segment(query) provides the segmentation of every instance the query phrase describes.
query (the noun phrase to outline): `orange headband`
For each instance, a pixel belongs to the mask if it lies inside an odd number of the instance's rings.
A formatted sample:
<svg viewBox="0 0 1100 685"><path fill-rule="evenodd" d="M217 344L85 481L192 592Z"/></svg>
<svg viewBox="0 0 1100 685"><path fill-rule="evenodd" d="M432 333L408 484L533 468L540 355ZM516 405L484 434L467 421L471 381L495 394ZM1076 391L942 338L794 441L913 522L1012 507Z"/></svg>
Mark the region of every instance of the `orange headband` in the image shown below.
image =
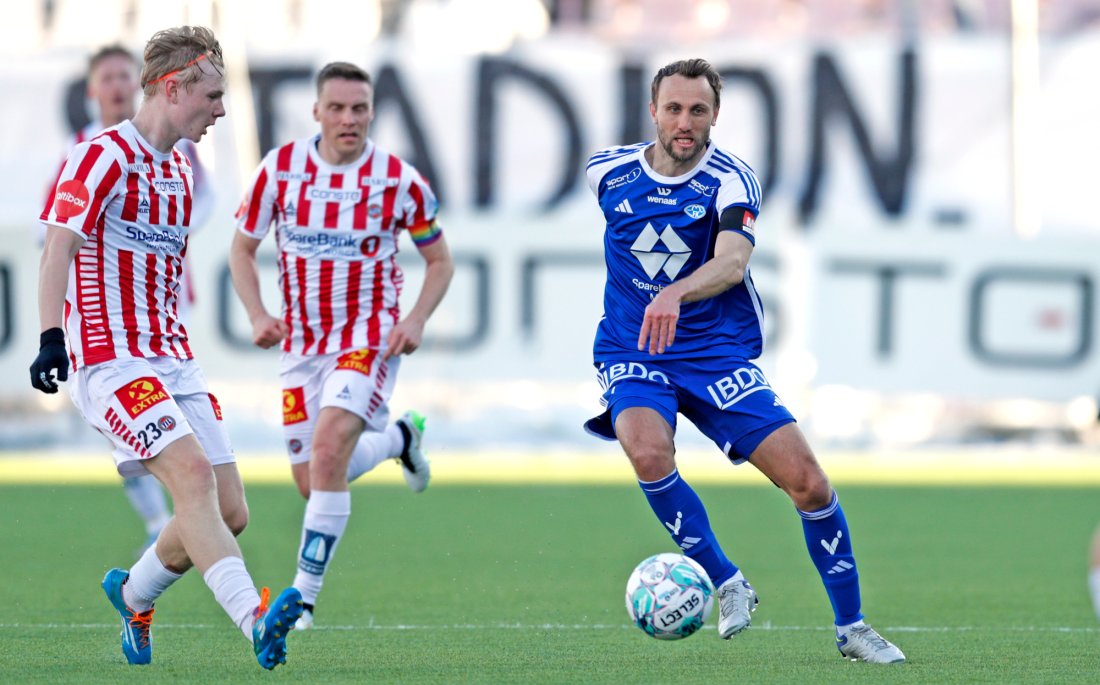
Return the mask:
<svg viewBox="0 0 1100 685"><path fill-rule="evenodd" d="M202 60L207 58L208 54L204 53L194 59L188 62L179 69L169 72L162 76L150 82L146 85L152 85L167 79L196 64Z"/></svg>

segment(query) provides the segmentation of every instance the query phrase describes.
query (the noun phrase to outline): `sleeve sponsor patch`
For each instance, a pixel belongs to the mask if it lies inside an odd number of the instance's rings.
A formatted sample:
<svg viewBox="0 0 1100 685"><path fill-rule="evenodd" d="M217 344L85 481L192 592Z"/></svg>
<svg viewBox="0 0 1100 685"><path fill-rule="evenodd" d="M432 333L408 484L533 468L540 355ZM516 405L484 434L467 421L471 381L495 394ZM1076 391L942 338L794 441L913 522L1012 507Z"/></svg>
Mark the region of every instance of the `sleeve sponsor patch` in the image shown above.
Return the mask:
<svg viewBox="0 0 1100 685"><path fill-rule="evenodd" d="M170 398L159 379L155 377L141 377L129 383L123 387L115 391L115 395L131 418L135 418L153 406Z"/></svg>
<svg viewBox="0 0 1100 685"><path fill-rule="evenodd" d="M720 219L720 228L723 230L736 230L741 231L755 238L755 221L756 215L749 209L743 206L733 206L725 208L722 213Z"/></svg>
<svg viewBox="0 0 1100 685"><path fill-rule="evenodd" d="M58 218L66 219L81 215L89 208L90 194L86 186L80 181L76 179L70 179L59 184L56 190L54 201L54 212Z"/></svg>
<svg viewBox="0 0 1100 685"><path fill-rule="evenodd" d="M304 391L302 387L284 389L283 394L283 425L289 425L299 423L308 419L304 395Z"/></svg>

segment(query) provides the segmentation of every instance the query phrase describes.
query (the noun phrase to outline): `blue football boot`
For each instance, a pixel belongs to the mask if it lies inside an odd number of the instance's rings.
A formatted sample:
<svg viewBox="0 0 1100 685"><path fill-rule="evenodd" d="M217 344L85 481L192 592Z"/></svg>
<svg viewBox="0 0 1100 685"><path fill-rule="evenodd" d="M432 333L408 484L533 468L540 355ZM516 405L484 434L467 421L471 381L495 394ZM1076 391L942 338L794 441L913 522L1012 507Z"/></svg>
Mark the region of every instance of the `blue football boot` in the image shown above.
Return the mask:
<svg viewBox="0 0 1100 685"><path fill-rule="evenodd" d="M122 651L130 665L144 665L150 663L152 654L151 625L154 612L153 608L139 614L127 606L123 598L122 587L129 575L127 570L116 568L107 572L102 582L102 586L110 602L120 615L122 623L121 638Z"/></svg>
<svg viewBox="0 0 1100 685"><path fill-rule="evenodd" d="M269 607L270 590L266 587L261 590L261 603L254 612L255 622L253 628L254 651L259 664L266 669L270 670L286 662L286 638L303 612L303 602L300 592L292 587L283 590Z"/></svg>

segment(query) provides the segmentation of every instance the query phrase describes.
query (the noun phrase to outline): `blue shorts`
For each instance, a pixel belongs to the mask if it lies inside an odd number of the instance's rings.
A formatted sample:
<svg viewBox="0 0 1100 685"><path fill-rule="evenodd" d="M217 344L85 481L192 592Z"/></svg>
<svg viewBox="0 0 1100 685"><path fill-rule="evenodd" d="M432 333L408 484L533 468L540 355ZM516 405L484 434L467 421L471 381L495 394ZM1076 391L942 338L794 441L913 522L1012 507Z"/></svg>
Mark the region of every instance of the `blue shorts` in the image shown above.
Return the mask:
<svg viewBox="0 0 1100 685"><path fill-rule="evenodd" d="M762 372L756 365L744 360L725 358L697 359L657 359L644 362L603 362L597 366L604 393L600 401L608 410L586 422L585 429L594 436L615 441L614 422L623 410L632 407L648 407L658 412L675 431L677 413L681 413L718 446L734 464L745 462L764 439L778 428L795 420L776 395Z"/></svg>

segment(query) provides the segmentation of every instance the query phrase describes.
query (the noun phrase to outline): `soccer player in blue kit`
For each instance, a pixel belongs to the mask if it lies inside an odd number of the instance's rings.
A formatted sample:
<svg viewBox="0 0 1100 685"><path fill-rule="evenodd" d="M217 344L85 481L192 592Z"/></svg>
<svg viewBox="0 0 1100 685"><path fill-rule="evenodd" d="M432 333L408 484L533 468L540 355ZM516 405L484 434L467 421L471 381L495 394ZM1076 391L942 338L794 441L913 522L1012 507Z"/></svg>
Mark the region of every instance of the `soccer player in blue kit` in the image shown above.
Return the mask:
<svg viewBox="0 0 1100 685"><path fill-rule="evenodd" d="M844 657L876 663L904 663L905 655L863 621L858 576L848 525L834 490L792 417L753 361L763 348L762 307L748 269L761 197L755 174L742 160L711 143L710 132L719 112L721 76L702 58L672 62L658 71L652 82L650 112L657 129L657 141L601 150L588 161L587 179L607 220L604 241L608 277L593 351L607 411L585 423L589 433L622 444L653 511L685 553L704 567L717 589L720 637L727 639L749 627L758 600L754 589L719 546L702 502L676 470L674 439L677 412L688 418L736 464L748 461L788 494L801 517L807 548L824 584L835 614L836 646Z"/></svg>

